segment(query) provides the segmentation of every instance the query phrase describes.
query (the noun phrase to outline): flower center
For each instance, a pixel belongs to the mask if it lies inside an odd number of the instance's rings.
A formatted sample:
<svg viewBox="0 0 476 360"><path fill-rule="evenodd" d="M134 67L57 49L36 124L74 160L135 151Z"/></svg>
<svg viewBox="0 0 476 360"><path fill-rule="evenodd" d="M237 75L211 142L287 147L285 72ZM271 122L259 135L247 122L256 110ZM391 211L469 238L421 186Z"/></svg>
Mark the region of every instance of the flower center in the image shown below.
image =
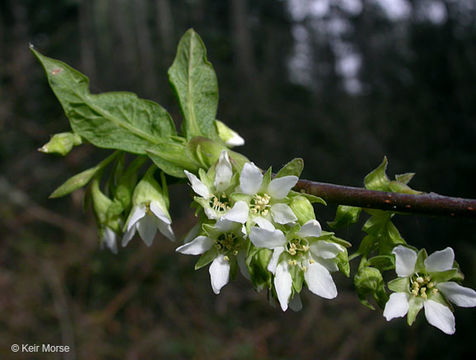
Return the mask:
<svg viewBox="0 0 476 360"><path fill-rule="evenodd" d="M258 194L254 195L250 203L250 211L255 214L260 215L266 216L269 212L270 207L269 203L271 198L270 195L266 194L259 195L261 194Z"/></svg>
<svg viewBox="0 0 476 360"><path fill-rule="evenodd" d="M309 245L306 239L294 238L286 244L286 251L292 256L296 256L299 252L304 253L308 251L309 249Z"/></svg>
<svg viewBox="0 0 476 360"><path fill-rule="evenodd" d="M235 234L230 232L228 233L223 233L217 237L215 245L218 250L227 253L231 252L233 255L237 255L240 246L239 241L239 237Z"/></svg>
<svg viewBox="0 0 476 360"><path fill-rule="evenodd" d="M426 300L430 294L437 294L439 289L435 288L435 283L431 279L430 275L423 275L416 273L411 276L410 281L410 292L416 297L418 296Z"/></svg>
<svg viewBox="0 0 476 360"><path fill-rule="evenodd" d="M218 212L222 213L230 209L229 201L228 197L224 194L222 194L218 197L214 195L210 200L209 204L212 209Z"/></svg>

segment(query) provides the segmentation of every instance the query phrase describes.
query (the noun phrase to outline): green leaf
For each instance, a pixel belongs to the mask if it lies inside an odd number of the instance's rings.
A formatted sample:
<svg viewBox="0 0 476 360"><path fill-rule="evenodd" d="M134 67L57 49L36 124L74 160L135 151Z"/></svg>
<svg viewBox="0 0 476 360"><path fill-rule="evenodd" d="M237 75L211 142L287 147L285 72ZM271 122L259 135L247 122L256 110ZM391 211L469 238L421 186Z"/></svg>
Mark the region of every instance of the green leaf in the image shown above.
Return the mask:
<svg viewBox="0 0 476 360"><path fill-rule="evenodd" d="M388 184L389 186L390 181L386 174L386 170L388 162L385 156L382 163L374 170L367 175L364 180L365 187L370 190L389 191Z"/></svg>
<svg viewBox="0 0 476 360"><path fill-rule="evenodd" d="M426 268L424 262L425 260L428 256L426 250L427 249L421 249L417 254L417 259L415 265L415 272L424 273L426 272Z"/></svg>
<svg viewBox="0 0 476 360"><path fill-rule="evenodd" d="M203 254L201 256L195 265L195 270L197 270L207 265L213 261L217 256L218 254L217 250L215 246L213 246L213 247Z"/></svg>
<svg viewBox="0 0 476 360"><path fill-rule="evenodd" d="M304 273L299 266L295 265L290 265L289 267L289 271L291 275L293 287L297 294L301 292L304 280Z"/></svg>
<svg viewBox="0 0 476 360"><path fill-rule="evenodd" d="M179 102L180 108L184 118L183 130L187 138L190 139L195 136L202 136L218 140L218 137L215 125L215 120L218 103L218 87L216 75L212 65L207 59L206 54L206 48L202 40L199 36L193 29L189 29L183 36L179 43L175 59L168 71L169 80L175 92Z"/></svg>
<svg viewBox="0 0 476 360"><path fill-rule="evenodd" d="M346 277L350 277L350 268L348 254L347 250L346 249L343 251L338 253L338 254L335 259L340 272L342 272Z"/></svg>
<svg viewBox="0 0 476 360"><path fill-rule="evenodd" d="M405 173L403 174L399 174L395 175L395 177L396 181L400 183L405 184L405 185L409 183L413 177L414 177L415 173Z"/></svg>
<svg viewBox="0 0 476 360"><path fill-rule="evenodd" d="M311 203L318 203L323 205L326 206L327 204L324 199L321 198L314 195L309 194L302 190L299 192L291 190L289 193L289 196L303 196L307 198Z"/></svg>
<svg viewBox="0 0 476 360"><path fill-rule="evenodd" d="M282 167L276 175L275 177L277 178L285 176L293 175L298 177L299 178L303 170L304 164L304 163L303 159L299 158L295 158Z"/></svg>
<svg viewBox="0 0 476 360"><path fill-rule="evenodd" d="M184 169L194 173L198 171L200 165L196 160L186 144L175 142L166 142L147 149L146 150L147 154L156 165L164 172L169 175L180 178L185 178Z"/></svg>
<svg viewBox="0 0 476 360"><path fill-rule="evenodd" d="M86 185L95 175L109 164L109 163L120 153L116 151L93 168L88 169L80 173L75 175L69 179L55 190L49 197L52 198L58 198L67 195L76 190Z"/></svg>
<svg viewBox="0 0 476 360"><path fill-rule="evenodd" d="M438 282L436 283L444 282L452 280L453 281L460 281L464 280L464 276L462 272L458 269L450 269L450 270L439 272L431 273L430 275L433 281Z"/></svg>
<svg viewBox="0 0 476 360"><path fill-rule="evenodd" d="M393 255L379 255L368 259L368 265L376 268L382 271L390 270L395 268L395 259Z"/></svg>
<svg viewBox="0 0 476 360"><path fill-rule="evenodd" d="M362 266L354 277L354 283L361 303L366 306L373 310L374 308L367 299L370 296L372 296L380 307L384 308L385 304L388 300L388 295L385 290L383 278L381 272L377 269L372 267Z"/></svg>
<svg viewBox="0 0 476 360"><path fill-rule="evenodd" d="M390 290L394 292L403 292L408 293L408 292L410 285L410 281L408 277L399 277L390 281L389 281L387 285Z"/></svg>
<svg viewBox="0 0 476 360"><path fill-rule="evenodd" d="M126 92L113 92L94 95L90 93L88 88L89 82L88 78L84 75L62 62L42 55L32 48L32 51L44 67L50 86L61 104L74 132L98 147L122 150L138 154L145 154L145 150L175 134L174 124L169 114L160 105L148 100L139 99L135 94Z"/></svg>
<svg viewBox="0 0 476 360"><path fill-rule="evenodd" d="M332 228L337 228L350 225L356 223L359 219L362 208L358 207L349 206L343 205L339 205L337 208L335 220L327 224Z"/></svg>
<svg viewBox="0 0 476 360"><path fill-rule="evenodd" d="M423 298L419 297L410 296L409 301L409 309L407 315L407 321L408 325L412 325L416 318L416 317L422 308L424 303Z"/></svg>

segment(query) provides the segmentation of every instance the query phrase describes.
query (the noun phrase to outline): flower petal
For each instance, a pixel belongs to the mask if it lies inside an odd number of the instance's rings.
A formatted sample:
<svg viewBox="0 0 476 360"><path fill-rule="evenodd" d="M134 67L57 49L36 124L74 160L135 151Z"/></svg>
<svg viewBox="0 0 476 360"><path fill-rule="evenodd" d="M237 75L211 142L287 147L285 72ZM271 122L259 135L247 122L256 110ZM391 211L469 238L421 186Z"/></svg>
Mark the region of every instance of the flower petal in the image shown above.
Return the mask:
<svg viewBox="0 0 476 360"><path fill-rule="evenodd" d="M296 184L298 180L298 177L290 175L291 176L285 176L273 179L268 186L268 192L271 197L275 199L282 199L287 196L289 192Z"/></svg>
<svg viewBox="0 0 476 360"><path fill-rule="evenodd" d="M443 294L446 298L448 300L460 307L476 307L476 291L470 288L464 287L460 285L455 282L449 282L444 282L440 283L436 286Z"/></svg>
<svg viewBox="0 0 476 360"><path fill-rule="evenodd" d="M175 241L175 235L170 224L166 224L162 222L157 222L156 225L161 233L170 240L173 241Z"/></svg>
<svg viewBox="0 0 476 360"><path fill-rule="evenodd" d="M216 167L216 171L214 183L215 188L219 193L225 190L229 187L231 178L233 174L232 166L229 160L227 151L223 150L219 157L218 163Z"/></svg>
<svg viewBox="0 0 476 360"><path fill-rule="evenodd" d="M141 219L146 215L146 206L144 205L138 205L133 208L130 216L128 220L127 228L127 232L128 231Z"/></svg>
<svg viewBox="0 0 476 360"><path fill-rule="evenodd" d="M287 262L280 262L277 266L276 270L276 274L274 280L274 284L279 302L283 311L286 311L288 307L288 303L292 290L292 279L291 275L289 271Z"/></svg>
<svg viewBox="0 0 476 360"><path fill-rule="evenodd" d="M332 242L320 240L315 242L310 245L310 249L313 255L320 257L324 259L332 259L336 257L340 252L344 251L343 246Z"/></svg>
<svg viewBox="0 0 476 360"><path fill-rule="evenodd" d="M237 255L236 256L237 262L241 273L246 279L251 280L251 277L249 273L248 269L246 265L246 256L245 251L239 251Z"/></svg>
<svg viewBox="0 0 476 360"><path fill-rule="evenodd" d="M280 246L284 246L286 243L286 238L281 230L275 230L271 231L266 229L257 227L253 227L250 232L249 236L251 241L256 247L260 248L264 248L273 249Z"/></svg>
<svg viewBox="0 0 476 360"><path fill-rule="evenodd" d="M280 256L284 250L284 247L275 247L272 256L267 266L268 271L269 271L274 274L275 274L278 261Z"/></svg>
<svg viewBox="0 0 476 360"><path fill-rule="evenodd" d="M324 298L329 299L335 298L337 295L337 290L334 282L328 270L322 265L317 262L308 265L308 269L304 272L304 276L308 289L315 294Z"/></svg>
<svg viewBox="0 0 476 360"><path fill-rule="evenodd" d="M430 300L426 300L424 304L425 315L428 322L432 325L436 327L445 333L450 335L455 332L455 319L453 314L449 308L437 302Z"/></svg>
<svg viewBox="0 0 476 360"><path fill-rule="evenodd" d="M275 228L271 222L262 217L256 217L252 219L254 220L254 222L261 228L273 231L275 230Z"/></svg>
<svg viewBox="0 0 476 360"><path fill-rule="evenodd" d="M240 175L240 191L246 194L251 195L256 194L259 190L262 184L263 176L261 172L258 167L257 167L252 163L245 163L245 164Z"/></svg>
<svg viewBox="0 0 476 360"><path fill-rule="evenodd" d="M320 224L317 220L312 219L308 221L307 221L301 228L297 234L302 237L317 237L321 236L322 230Z"/></svg>
<svg viewBox="0 0 476 360"><path fill-rule="evenodd" d="M198 236L193 240L177 248L175 252L179 252L183 254L192 255L199 255L204 253L212 247L215 242L214 240L208 237L204 236Z"/></svg>
<svg viewBox="0 0 476 360"><path fill-rule="evenodd" d="M107 227L104 230L103 235L103 239L102 244L108 248L112 253L116 254L118 253L117 244L117 235L111 228Z"/></svg>
<svg viewBox="0 0 476 360"><path fill-rule="evenodd" d="M405 316L408 312L409 308L408 298L408 294L401 292L396 293L391 293L390 297L385 306L383 314L387 321L397 317L401 317Z"/></svg>
<svg viewBox="0 0 476 360"><path fill-rule="evenodd" d="M287 205L282 203L278 203L271 206L271 214L275 222L281 224L286 224L294 222L298 219L297 218L290 207Z"/></svg>
<svg viewBox="0 0 476 360"><path fill-rule="evenodd" d="M301 298L299 294L295 294L293 298L290 300L289 304L289 308L294 311L297 312L301 310L303 306L302 303Z"/></svg>
<svg viewBox="0 0 476 360"><path fill-rule="evenodd" d="M136 232L136 226L134 226L128 230L124 235L121 243L123 247L127 246L127 245L131 240L134 236Z"/></svg>
<svg viewBox="0 0 476 360"><path fill-rule="evenodd" d="M424 262L425 267L428 272L439 272L449 270L453 268L454 258L454 253L452 248L448 247L440 251L436 251L426 258Z"/></svg>
<svg viewBox="0 0 476 360"><path fill-rule="evenodd" d="M144 217L137 223L137 229L141 238L147 246L151 246L157 231L157 227L155 222L152 216L148 215Z"/></svg>
<svg viewBox="0 0 476 360"><path fill-rule="evenodd" d="M190 184L192 188L195 192L196 193L202 197L207 199L211 197L211 195L207 186L200 181L195 175L191 173L186 170L184 170L185 175L187 176L190 182Z"/></svg>
<svg viewBox="0 0 476 360"><path fill-rule="evenodd" d="M417 253L411 249L403 246L397 246L391 251L395 255L396 261L396 267L395 271L399 277L407 277L413 274L415 269L415 266L417 258Z"/></svg>
<svg viewBox="0 0 476 360"><path fill-rule="evenodd" d="M170 217L166 211L162 207L159 202L155 201L152 201L149 206L151 211L157 218L159 220L164 223L169 224L171 224L171 220Z"/></svg>
<svg viewBox="0 0 476 360"><path fill-rule="evenodd" d="M248 204L244 201L239 200L241 201L236 202L235 205L222 217L225 219L243 224L247 221L249 212Z"/></svg>
<svg viewBox="0 0 476 360"><path fill-rule="evenodd" d="M237 223L234 222L227 219L221 218L216 221L214 228L220 232L223 233L231 231L235 228L236 230Z"/></svg>
<svg viewBox="0 0 476 360"><path fill-rule="evenodd" d="M222 287L226 285L229 280L230 266L229 261L225 261L224 255L218 255L213 261L209 268L211 283L212 288L215 294L219 294Z"/></svg>

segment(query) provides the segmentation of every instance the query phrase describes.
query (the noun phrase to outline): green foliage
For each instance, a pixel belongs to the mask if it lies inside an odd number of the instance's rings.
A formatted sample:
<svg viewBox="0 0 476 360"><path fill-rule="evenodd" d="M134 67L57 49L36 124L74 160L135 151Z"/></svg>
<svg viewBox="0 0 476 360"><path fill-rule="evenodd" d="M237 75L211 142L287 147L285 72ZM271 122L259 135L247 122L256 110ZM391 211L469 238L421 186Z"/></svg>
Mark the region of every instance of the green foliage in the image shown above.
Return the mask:
<svg viewBox="0 0 476 360"><path fill-rule="evenodd" d="M199 36L193 29L189 29L182 38L179 43L176 56L174 61L168 72L170 82L174 89L177 96L184 119L183 130L185 135L188 140L196 136L203 136L215 140L219 139L217 133L215 123L216 115L218 104L218 88L217 79L213 67L206 57L206 49L202 40Z"/></svg>
<svg viewBox="0 0 476 360"><path fill-rule="evenodd" d="M304 167L304 163L303 159L299 158L295 158L289 162L280 169L276 175L277 178L285 176L293 175L298 177L299 178L302 172Z"/></svg>
<svg viewBox="0 0 476 360"><path fill-rule="evenodd" d="M103 169L113 160L114 160L120 152L114 152L114 153L102 161L94 167L86 170L80 173L75 175L69 179L55 190L50 196L50 198L58 198L67 195L76 190L88 184L91 179Z"/></svg>
<svg viewBox="0 0 476 360"><path fill-rule="evenodd" d="M90 93L88 87L89 81L87 77L63 62L44 56L32 48L32 51L43 66L50 85L53 91L61 104L74 132L98 147L122 150L137 154L145 154L147 149L162 142L175 134L174 124L168 112L159 105L151 101L140 99L133 93L121 92L114 92L95 95Z"/></svg>
<svg viewBox="0 0 476 360"><path fill-rule="evenodd" d="M381 272L377 269L373 267L369 266L361 266L354 278L354 284L356 288L360 302L364 305L368 307L373 310L374 308L368 300L368 296L372 296L378 305L383 308L388 299L388 295L385 290L384 281Z"/></svg>

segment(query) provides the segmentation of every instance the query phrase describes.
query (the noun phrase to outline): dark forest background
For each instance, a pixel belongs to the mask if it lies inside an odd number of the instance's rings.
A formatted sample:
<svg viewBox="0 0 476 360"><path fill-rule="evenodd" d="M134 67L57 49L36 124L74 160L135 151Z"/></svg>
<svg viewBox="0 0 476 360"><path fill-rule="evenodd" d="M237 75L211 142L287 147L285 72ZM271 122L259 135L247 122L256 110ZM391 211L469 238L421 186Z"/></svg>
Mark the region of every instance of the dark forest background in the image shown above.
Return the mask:
<svg viewBox="0 0 476 360"><path fill-rule="evenodd" d="M55 133L70 129L58 102L50 90L41 68L27 48L30 43L47 56L61 59L90 77L92 92L127 90L163 104L177 121L181 118L166 77L179 37L191 26L202 36L218 76L220 93L218 117L236 130L248 141L241 151L261 167L279 167L295 156L305 160L304 178L361 187L363 177L387 155L390 175L414 170L413 188L449 195L476 198L476 3L471 0L253 0L130 0L2 0L0 8L0 359L33 359L27 354L11 354L11 343L70 345L71 352L58 357L36 354L35 358L102 359L468 359L474 351L474 309L456 309L457 333L451 337L428 325L422 313L410 329L402 319L387 323L379 310L373 312L358 304L351 280L335 274L340 296L331 302L304 292L304 309L298 314L269 306L264 293L256 294L243 278L227 285L219 296L212 294L206 269L194 273L195 258L173 254L175 245L158 236L150 249L137 238L116 256L100 249L91 211L82 212L81 191L62 199L48 200L48 196L63 180L103 159L105 152L86 145L75 149L64 159L42 154L36 150ZM395 219L404 238L415 246L428 248L429 253L451 245L466 276L465 285L476 288L476 254L474 221L420 216L401 216ZM173 225L177 235L183 235L195 222L188 204L189 188L179 186L171 190ZM339 236L355 241L363 237L359 225L338 232ZM321 224L332 219L335 205L317 209Z"/></svg>

